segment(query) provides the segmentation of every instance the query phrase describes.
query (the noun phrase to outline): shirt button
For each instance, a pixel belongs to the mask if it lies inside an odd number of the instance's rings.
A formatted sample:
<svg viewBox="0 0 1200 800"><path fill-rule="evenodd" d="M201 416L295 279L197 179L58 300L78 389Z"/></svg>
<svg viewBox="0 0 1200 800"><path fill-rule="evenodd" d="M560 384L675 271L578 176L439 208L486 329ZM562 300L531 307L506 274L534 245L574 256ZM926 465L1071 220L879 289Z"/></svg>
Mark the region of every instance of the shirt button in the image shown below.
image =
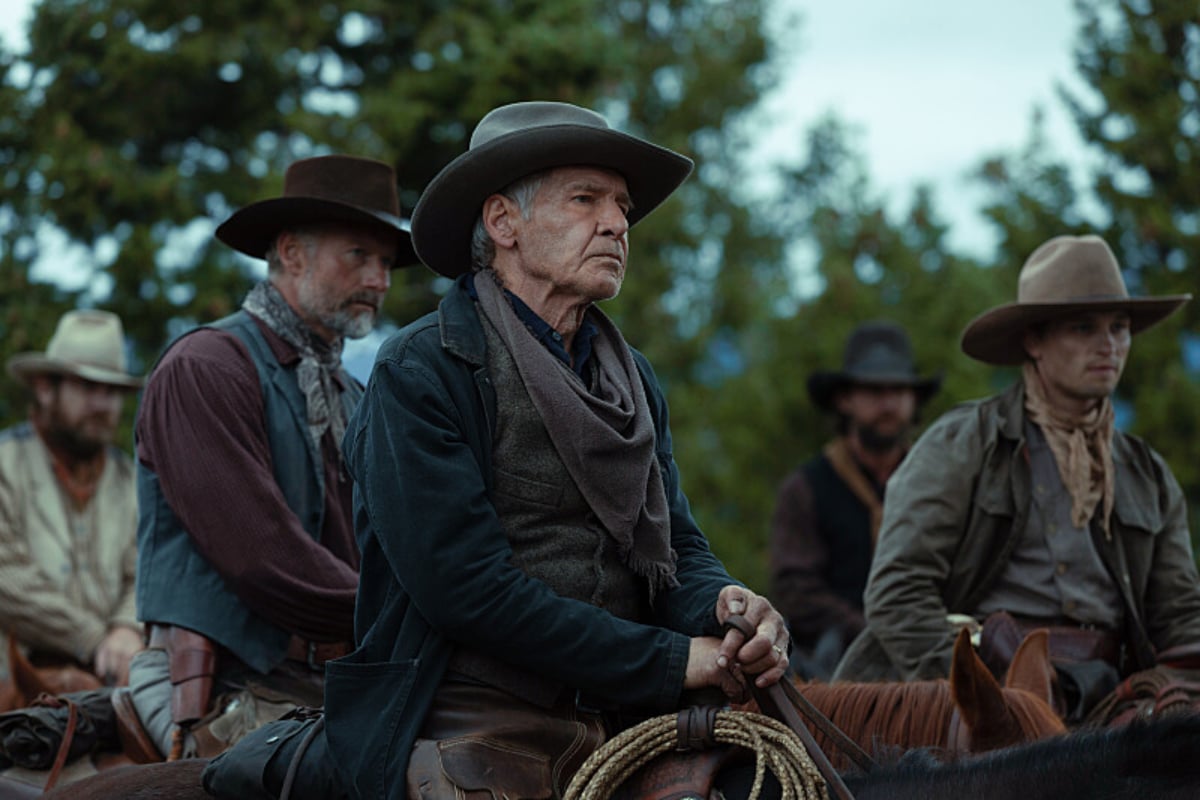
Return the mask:
<svg viewBox="0 0 1200 800"><path fill-rule="evenodd" d="M1058 575L1063 575L1067 570L1067 564L1059 562L1056 566L1055 570Z"/></svg>

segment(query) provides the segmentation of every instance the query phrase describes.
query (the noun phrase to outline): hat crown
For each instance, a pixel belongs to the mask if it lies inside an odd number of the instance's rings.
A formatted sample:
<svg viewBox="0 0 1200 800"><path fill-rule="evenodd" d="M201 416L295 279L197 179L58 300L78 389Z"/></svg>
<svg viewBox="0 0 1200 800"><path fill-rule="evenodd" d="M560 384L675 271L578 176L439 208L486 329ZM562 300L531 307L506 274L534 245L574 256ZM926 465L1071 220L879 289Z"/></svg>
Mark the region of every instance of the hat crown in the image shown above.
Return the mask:
<svg viewBox="0 0 1200 800"><path fill-rule="evenodd" d="M899 325L883 322L863 323L853 330L846 343L843 360L843 372L853 378L886 377L901 376L908 377L917 375L910 341L905 331Z"/></svg>
<svg viewBox="0 0 1200 800"><path fill-rule="evenodd" d="M592 110L566 103L549 101L526 101L500 106L483 117L472 134L468 149L474 149L506 135L543 127L566 125L578 126L609 130L606 118Z"/></svg>
<svg viewBox="0 0 1200 800"><path fill-rule="evenodd" d="M123 328L119 317L111 312L96 310L77 310L67 312L59 321L45 351L45 358L71 365L93 367L120 372L127 372L127 361L125 353Z"/></svg>
<svg viewBox="0 0 1200 800"><path fill-rule="evenodd" d="M285 173L283 197L319 199L398 218L400 213L395 173L392 167L376 160L344 155L324 155L297 161L290 164Z"/></svg>
<svg viewBox="0 0 1200 800"><path fill-rule="evenodd" d="M1129 295L1116 258L1106 242L1096 235L1060 236L1047 241L1033 252L1022 267L1018 280L1017 303L1046 303L1114 299L1127 299Z"/></svg>

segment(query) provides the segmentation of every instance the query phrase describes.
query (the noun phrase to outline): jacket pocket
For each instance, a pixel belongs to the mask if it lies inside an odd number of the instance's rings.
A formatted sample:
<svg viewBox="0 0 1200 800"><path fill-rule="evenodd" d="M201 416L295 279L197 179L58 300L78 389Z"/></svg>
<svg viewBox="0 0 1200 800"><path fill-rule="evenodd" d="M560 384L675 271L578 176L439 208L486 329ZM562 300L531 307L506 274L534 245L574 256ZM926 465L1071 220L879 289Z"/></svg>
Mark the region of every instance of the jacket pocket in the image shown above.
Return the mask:
<svg viewBox="0 0 1200 800"><path fill-rule="evenodd" d="M358 663L343 659L326 664L325 700L327 712L326 734L330 750L340 767L341 774L353 784L359 796L365 800L399 795L388 786L404 786L408 752L397 752L397 746L417 671L417 661ZM410 721L411 732L415 733L417 723Z"/></svg>

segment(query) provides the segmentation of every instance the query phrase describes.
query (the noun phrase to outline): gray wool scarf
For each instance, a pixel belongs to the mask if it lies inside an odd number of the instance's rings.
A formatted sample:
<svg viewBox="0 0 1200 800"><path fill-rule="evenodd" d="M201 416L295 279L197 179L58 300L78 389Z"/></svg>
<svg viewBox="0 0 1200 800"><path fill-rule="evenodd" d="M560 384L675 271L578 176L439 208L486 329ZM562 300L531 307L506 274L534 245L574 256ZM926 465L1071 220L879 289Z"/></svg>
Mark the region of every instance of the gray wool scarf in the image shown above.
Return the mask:
<svg viewBox="0 0 1200 800"><path fill-rule="evenodd" d="M620 558L636 574L649 580L652 600L658 591L679 585L675 575L675 555L670 546L670 525L664 485L655 451L655 431L643 384L630 350L616 326L594 305L588 312L597 327L592 356L597 368L594 394L571 368L554 356L530 334L506 298L493 270L476 274L475 286L481 310L494 327L515 361L522 380L558 454L587 503L617 545Z"/></svg>
<svg viewBox="0 0 1200 800"><path fill-rule="evenodd" d="M249 292L243 303L242 308L260 319L274 332L299 352L300 360L296 371L300 390L305 399L308 428L317 452L321 451L321 439L326 430L330 431L340 459L342 440L347 422L339 388L334 378L341 370L342 337L327 343L310 328L269 281L261 281Z"/></svg>

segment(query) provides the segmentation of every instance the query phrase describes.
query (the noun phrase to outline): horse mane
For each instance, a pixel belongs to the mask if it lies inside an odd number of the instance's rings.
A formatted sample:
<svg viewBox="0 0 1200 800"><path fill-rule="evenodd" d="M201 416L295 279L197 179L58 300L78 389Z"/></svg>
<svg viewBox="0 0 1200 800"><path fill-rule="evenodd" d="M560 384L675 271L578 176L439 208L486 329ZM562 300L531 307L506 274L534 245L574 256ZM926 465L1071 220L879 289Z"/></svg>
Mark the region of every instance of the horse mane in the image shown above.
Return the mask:
<svg viewBox="0 0 1200 800"><path fill-rule="evenodd" d="M837 724L844 733L870 752L890 748L943 747L947 741L954 704L948 680L943 679L903 683L809 683L798 687L809 701ZM841 756L839 749L819 731L815 731L817 740L823 751ZM849 765L834 758L834 766L841 769Z"/></svg>

